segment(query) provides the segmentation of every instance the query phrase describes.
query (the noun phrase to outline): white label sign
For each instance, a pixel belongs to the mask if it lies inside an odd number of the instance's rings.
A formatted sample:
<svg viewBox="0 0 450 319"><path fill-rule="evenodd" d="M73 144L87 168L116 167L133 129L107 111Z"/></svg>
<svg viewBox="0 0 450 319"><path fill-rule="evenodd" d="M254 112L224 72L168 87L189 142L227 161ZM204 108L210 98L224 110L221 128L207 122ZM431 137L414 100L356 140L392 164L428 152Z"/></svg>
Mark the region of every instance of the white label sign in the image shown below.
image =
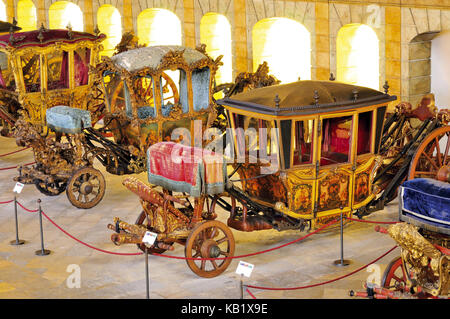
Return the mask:
<svg viewBox="0 0 450 319"><path fill-rule="evenodd" d="M157 237L157 234L149 231L147 231L144 236L142 240L142 242L149 245L153 245Z"/></svg>
<svg viewBox="0 0 450 319"><path fill-rule="evenodd" d="M18 194L21 193L22 190L24 186L25 185L19 182L17 182L13 190L13 192L18 193Z"/></svg>
<svg viewBox="0 0 450 319"><path fill-rule="evenodd" d="M250 277L252 272L254 268L254 265L250 264L243 261L240 261L236 271L236 274L243 275L247 277Z"/></svg>

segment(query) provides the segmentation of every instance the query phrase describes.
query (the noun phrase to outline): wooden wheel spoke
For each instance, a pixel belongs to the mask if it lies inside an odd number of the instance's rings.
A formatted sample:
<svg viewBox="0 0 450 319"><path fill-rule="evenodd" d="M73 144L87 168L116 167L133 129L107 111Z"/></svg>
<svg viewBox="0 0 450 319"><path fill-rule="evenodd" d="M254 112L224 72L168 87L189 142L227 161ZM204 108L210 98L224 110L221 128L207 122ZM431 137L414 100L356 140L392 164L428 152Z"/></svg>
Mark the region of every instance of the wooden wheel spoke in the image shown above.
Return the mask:
<svg viewBox="0 0 450 319"><path fill-rule="evenodd" d="M436 170L439 170L439 168L433 159L425 152L421 153L424 155Z"/></svg>
<svg viewBox="0 0 450 319"><path fill-rule="evenodd" d="M441 158L441 154L439 142L438 137L435 137L435 145L437 154L438 164L438 165L442 165Z"/></svg>
<svg viewBox="0 0 450 319"><path fill-rule="evenodd" d="M393 279L398 282L406 282L404 280L400 278L395 275L393 275L392 278Z"/></svg>
<svg viewBox="0 0 450 319"><path fill-rule="evenodd" d="M221 250L220 253L220 255L226 256L227 257L231 255L227 252L225 252Z"/></svg>
<svg viewBox="0 0 450 319"><path fill-rule="evenodd" d="M210 238L214 238L218 233L218 231L217 227L214 227L211 233Z"/></svg>
<svg viewBox="0 0 450 319"><path fill-rule="evenodd" d="M203 270L203 272L206 268L206 260L201 260L201 270Z"/></svg>
<svg viewBox="0 0 450 319"><path fill-rule="evenodd" d="M228 239L226 236L216 241L217 244L220 244L228 240Z"/></svg>
<svg viewBox="0 0 450 319"><path fill-rule="evenodd" d="M447 141L444 155L443 164L444 165L446 165L448 156L449 155L450 145L450 133L445 134L447 135Z"/></svg>
<svg viewBox="0 0 450 319"><path fill-rule="evenodd" d="M210 261L212 264L215 270L218 269L218 266L215 260L210 260Z"/></svg>

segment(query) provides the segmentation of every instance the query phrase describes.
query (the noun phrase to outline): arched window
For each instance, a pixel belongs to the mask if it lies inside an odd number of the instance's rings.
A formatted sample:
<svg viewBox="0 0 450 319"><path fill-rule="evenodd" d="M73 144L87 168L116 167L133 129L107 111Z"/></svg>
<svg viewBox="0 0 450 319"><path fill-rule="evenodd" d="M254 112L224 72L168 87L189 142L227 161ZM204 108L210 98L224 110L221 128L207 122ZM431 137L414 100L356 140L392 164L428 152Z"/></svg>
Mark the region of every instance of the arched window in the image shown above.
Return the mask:
<svg viewBox="0 0 450 319"><path fill-rule="evenodd" d="M37 21L36 8L32 0L19 0L17 4L17 16L18 26L21 27L23 32L28 31L35 30Z"/></svg>
<svg viewBox="0 0 450 319"><path fill-rule="evenodd" d="M0 0L0 20L3 21L7 21L6 6L4 1Z"/></svg>
<svg viewBox="0 0 450 319"><path fill-rule="evenodd" d="M175 14L168 10L155 8L143 10L139 15L137 21L137 27L139 40L140 44L146 44L147 46L164 45L181 45L182 41L181 22Z"/></svg>
<svg viewBox="0 0 450 319"><path fill-rule="evenodd" d="M291 19L285 18L270 18L261 20L255 24L252 31L253 45L253 69L255 72L260 63L267 61L269 67L270 73L283 83L287 83L296 81L300 78L302 80L307 80L311 79L311 43L309 31L301 24Z"/></svg>
<svg viewBox="0 0 450 319"><path fill-rule="evenodd" d="M104 5L99 8L97 15L97 23L100 31L108 36L103 42L104 51L101 52L101 55L112 56L115 46L120 42L122 34L122 29L121 16L118 10L114 6L110 5Z"/></svg>
<svg viewBox="0 0 450 319"><path fill-rule="evenodd" d="M70 22L73 31L83 31L84 27L83 20L83 14L79 6L71 2L65 1L57 1L50 6L49 11L49 29L66 29Z"/></svg>
<svg viewBox="0 0 450 319"><path fill-rule="evenodd" d="M203 16L200 25L200 39L201 43L206 44L206 52L214 59L221 55L223 55L222 61L223 65L219 67L218 71L216 73L216 84L219 85L219 84L232 82L232 64L231 41L231 26L226 17L220 14L214 13L208 13Z"/></svg>
<svg viewBox="0 0 450 319"><path fill-rule="evenodd" d="M374 30L367 25L359 24L349 24L342 27L338 32L336 45L337 49L337 80L348 83L372 88L379 90L379 42L377 36Z"/></svg>

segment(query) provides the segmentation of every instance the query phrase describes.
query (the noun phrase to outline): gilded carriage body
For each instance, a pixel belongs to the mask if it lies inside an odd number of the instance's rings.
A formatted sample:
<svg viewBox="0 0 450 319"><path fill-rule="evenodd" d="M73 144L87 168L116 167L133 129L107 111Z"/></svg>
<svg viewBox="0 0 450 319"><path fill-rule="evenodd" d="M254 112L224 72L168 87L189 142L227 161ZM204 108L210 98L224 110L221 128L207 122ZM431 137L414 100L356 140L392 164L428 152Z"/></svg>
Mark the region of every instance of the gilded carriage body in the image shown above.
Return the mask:
<svg viewBox="0 0 450 319"><path fill-rule="evenodd" d="M151 47L139 48L120 53L110 58L105 57L98 70L103 77L104 89L106 93L107 110L105 120L105 125L111 128L115 140L118 144L131 146L135 148L135 152L143 158L148 147L156 142L186 139L182 142L193 146L194 140L187 141L188 137L194 136L194 130L198 130L196 134L201 137L203 129L214 119L215 111L213 99L212 83L219 64L219 59L215 61L208 56L204 51L180 46L153 46ZM179 133L175 139L172 134L175 128L184 130L184 134ZM195 120L200 120L196 126Z"/></svg>
<svg viewBox="0 0 450 319"><path fill-rule="evenodd" d="M230 126L233 130L236 156L249 156L253 151L257 156L257 162L239 164L238 172L242 181L243 190L254 200L296 219L311 220L313 225L320 226L336 218L342 209L348 217L352 212L365 205L374 198L377 191L373 184L375 172L380 162L378 152L387 104L397 98L372 89L345 84L326 81L301 81L293 83L257 89L217 101L226 108ZM279 169L272 174L263 174L264 159L269 157L277 161ZM252 137L248 130L254 130L257 134Z"/></svg>
<svg viewBox="0 0 450 319"><path fill-rule="evenodd" d="M57 105L64 105L91 111L94 124L101 116L104 106L102 93L96 85L95 75L89 70L98 63L98 54L102 50L101 43L106 37L102 34L93 34L69 30L49 30L42 27L38 30L25 32L19 32L0 35L0 65L1 69L0 84L0 115L2 119L12 126L19 117L19 110L23 110L22 115L25 120L40 126L46 126L46 110Z"/></svg>

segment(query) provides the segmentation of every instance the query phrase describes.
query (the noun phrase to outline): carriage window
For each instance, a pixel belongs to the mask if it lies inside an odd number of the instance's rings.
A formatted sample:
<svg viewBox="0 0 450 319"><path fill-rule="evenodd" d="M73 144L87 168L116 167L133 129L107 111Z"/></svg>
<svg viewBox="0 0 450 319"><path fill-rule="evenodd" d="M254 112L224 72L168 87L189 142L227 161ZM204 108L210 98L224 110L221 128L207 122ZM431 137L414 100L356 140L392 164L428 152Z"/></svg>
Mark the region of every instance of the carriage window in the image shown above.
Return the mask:
<svg viewBox="0 0 450 319"><path fill-rule="evenodd" d="M313 160L313 134L314 120L307 120L303 121L295 121L295 127L294 152L294 156L293 165L311 164Z"/></svg>
<svg viewBox="0 0 450 319"><path fill-rule="evenodd" d="M47 60L47 75L48 79L47 84L47 89L49 90L69 88L69 81L68 58L68 52L65 51L61 52L54 52L50 53L46 56Z"/></svg>
<svg viewBox="0 0 450 319"><path fill-rule="evenodd" d="M267 150L260 156L269 156L278 153L278 147L276 142L273 138L276 136L275 129L273 122L255 118L238 114L233 114L234 121L236 126L236 130L237 150L238 155L242 156L244 151L247 154L258 156L262 149Z"/></svg>
<svg viewBox="0 0 450 319"><path fill-rule="evenodd" d="M372 134L372 123L373 111L368 111L370 112L360 113L358 117L358 132L357 151L357 155L367 154L371 152Z"/></svg>
<svg viewBox="0 0 450 319"><path fill-rule="evenodd" d="M21 63L24 81L26 92L30 93L35 92L40 92L41 87L40 82L40 56L38 54L30 56L25 56L21 57Z"/></svg>
<svg viewBox="0 0 450 319"><path fill-rule="evenodd" d="M326 119L323 120L322 127L322 137L321 154L320 165L325 165L349 162L351 147L352 125L352 116L345 116L345 117Z"/></svg>
<svg viewBox="0 0 450 319"><path fill-rule="evenodd" d="M124 83L121 79L120 75L107 71L105 71L103 75L104 87L105 87L106 95L108 99L110 106L110 112L113 113L117 112L121 110L125 110L125 102L124 87L123 83Z"/></svg>
<svg viewBox="0 0 450 319"><path fill-rule="evenodd" d="M13 91L15 90L15 82L13 73L11 71L8 61L8 57L6 53L2 52L0 52L0 87L1 89L5 89Z"/></svg>
<svg viewBox="0 0 450 319"><path fill-rule="evenodd" d="M202 69L197 69L192 72L192 79L193 101L193 105L194 111L200 111L203 109L207 109L209 105L209 101L210 75L210 69L206 67Z"/></svg>
<svg viewBox="0 0 450 319"><path fill-rule="evenodd" d="M138 118L143 119L154 118L156 114L155 105L154 95L155 91L154 86L154 81L152 76L148 75L143 77L141 76L134 79L133 87L135 95ZM127 115L131 117L132 112L130 107L129 111L127 107Z"/></svg>
<svg viewBox="0 0 450 319"><path fill-rule="evenodd" d="M161 112L164 117L168 117L174 106L180 102L182 110L185 113L189 111L187 100L187 84L185 72L180 69L173 71L166 71L162 73L160 78L161 98ZM179 90L181 91L179 95Z"/></svg>
<svg viewBox="0 0 450 319"><path fill-rule="evenodd" d="M91 56L89 48L80 48L74 51L74 71L75 83L75 87L82 85L88 85L89 75L90 56Z"/></svg>

